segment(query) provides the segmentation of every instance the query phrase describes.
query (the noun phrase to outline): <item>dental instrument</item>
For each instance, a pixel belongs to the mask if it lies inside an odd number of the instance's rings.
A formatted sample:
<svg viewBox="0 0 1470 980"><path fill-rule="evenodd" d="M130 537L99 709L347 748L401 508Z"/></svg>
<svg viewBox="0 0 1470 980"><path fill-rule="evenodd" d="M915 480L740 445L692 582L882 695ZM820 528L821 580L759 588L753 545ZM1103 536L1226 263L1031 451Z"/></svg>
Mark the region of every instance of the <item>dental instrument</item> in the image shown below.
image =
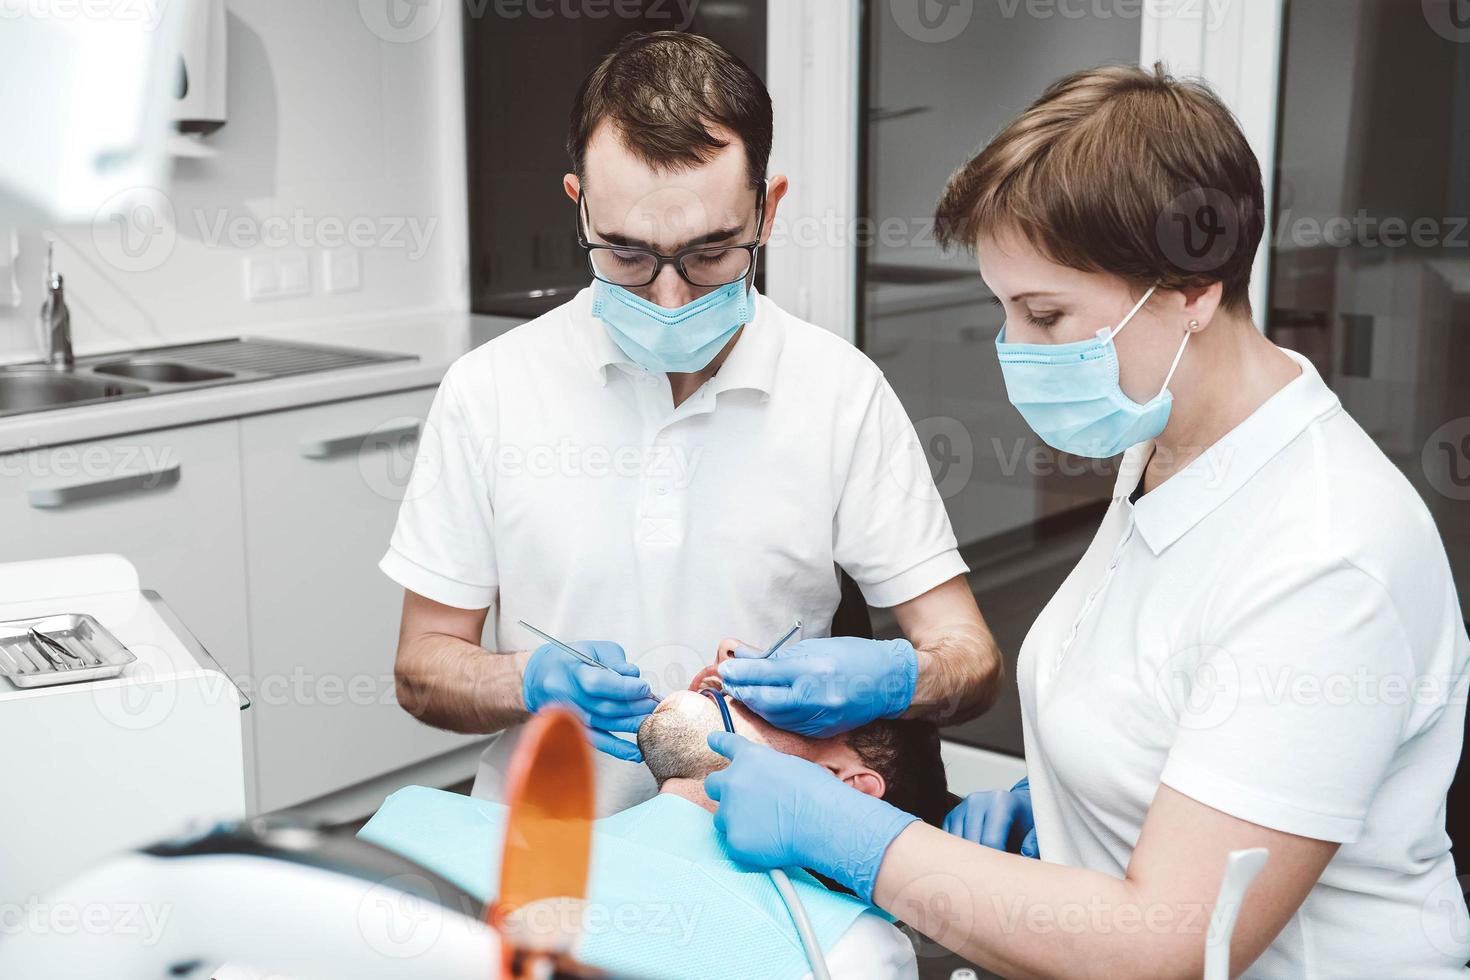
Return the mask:
<svg viewBox="0 0 1470 980"><path fill-rule="evenodd" d="M761 655L760 659L765 659L770 657L789 641L793 636L801 630L802 624L799 619L794 622L793 627Z"/></svg>
<svg viewBox="0 0 1470 980"><path fill-rule="evenodd" d="M772 868L767 872L794 923L811 968L811 980L832 980L822 949L800 898L785 871L779 868ZM731 714L722 691L706 688L699 692L714 702L720 713L725 731L734 734L734 728ZM767 655L784 643L801 627L799 620L791 631L773 646Z"/></svg>
<svg viewBox="0 0 1470 980"><path fill-rule="evenodd" d="M623 676L611 667L587 655L568 644L533 626L523 620L518 620L519 625L589 666L607 671ZM661 703L661 697L651 693L647 697L656 703Z"/></svg>

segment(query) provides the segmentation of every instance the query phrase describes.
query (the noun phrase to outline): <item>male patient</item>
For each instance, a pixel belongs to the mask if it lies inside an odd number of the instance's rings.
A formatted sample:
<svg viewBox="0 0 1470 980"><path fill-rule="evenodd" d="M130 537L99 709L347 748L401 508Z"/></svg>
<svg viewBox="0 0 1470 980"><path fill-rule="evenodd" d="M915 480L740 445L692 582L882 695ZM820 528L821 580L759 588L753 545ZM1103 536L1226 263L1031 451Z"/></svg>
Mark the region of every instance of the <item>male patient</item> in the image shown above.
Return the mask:
<svg viewBox="0 0 1470 980"><path fill-rule="evenodd" d="M615 974L639 977L804 977L808 963L791 920L767 875L731 861L713 827L713 804L704 793L703 778L727 763L706 746L707 734L724 727L717 706L706 695L682 690L669 695L638 729L638 744L660 791L653 799L596 822L589 896L578 958ZM835 777L940 826L953 801L946 789L937 728L921 720L880 720L831 738L814 740L776 729L735 701L727 701L737 733L826 767ZM500 804L418 786L392 794L358 836L414 859L474 894L490 897L497 880L505 808ZM851 896L828 890L805 872L793 870L790 875L822 944L833 976L912 978L918 976L912 945L884 918Z"/></svg>

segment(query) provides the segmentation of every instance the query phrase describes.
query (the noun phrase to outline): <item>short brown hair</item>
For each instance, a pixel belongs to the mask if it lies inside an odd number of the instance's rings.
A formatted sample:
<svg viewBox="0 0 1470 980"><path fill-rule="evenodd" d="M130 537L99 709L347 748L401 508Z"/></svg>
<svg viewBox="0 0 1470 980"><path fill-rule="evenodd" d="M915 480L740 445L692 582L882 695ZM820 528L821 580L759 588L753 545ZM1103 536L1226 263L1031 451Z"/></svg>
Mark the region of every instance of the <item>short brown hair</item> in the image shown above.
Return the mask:
<svg viewBox="0 0 1470 980"><path fill-rule="evenodd" d="M760 78L738 58L707 38L689 33L663 31L649 34L633 33L624 38L585 79L574 102L567 146L574 172L584 180L585 149L594 131L604 120L615 125L622 143L644 162L658 169L689 167L703 163L729 143L710 134L712 124L736 134L744 146L750 183L758 187L764 179L772 142L773 125L771 98Z"/></svg>
<svg viewBox="0 0 1470 980"><path fill-rule="evenodd" d="M930 825L942 828L944 819L960 799L948 792L946 774L941 754L941 740L938 728L933 722L916 719L879 719L847 732L847 744L864 764L883 776L886 788L882 799L901 810L913 814Z"/></svg>
<svg viewBox="0 0 1470 980"><path fill-rule="evenodd" d="M1222 282L1224 308L1249 311L1249 274L1264 228L1264 197L1259 165L1232 113L1207 86L1200 82L1175 80L1159 63L1150 71L1134 66L1107 66L1075 73L1059 80L950 178L936 210L936 229L941 244L973 247L980 233L1014 230L1055 262L1080 270L1113 274L1143 288L1156 283L1167 289L1196 288Z"/></svg>

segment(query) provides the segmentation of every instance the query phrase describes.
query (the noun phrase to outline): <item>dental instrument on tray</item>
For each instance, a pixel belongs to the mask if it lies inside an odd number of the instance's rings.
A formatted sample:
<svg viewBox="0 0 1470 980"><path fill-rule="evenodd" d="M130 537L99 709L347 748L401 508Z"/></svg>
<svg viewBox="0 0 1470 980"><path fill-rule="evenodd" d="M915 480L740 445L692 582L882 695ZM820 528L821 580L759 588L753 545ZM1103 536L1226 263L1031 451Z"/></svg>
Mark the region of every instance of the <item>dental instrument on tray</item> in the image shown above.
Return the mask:
<svg viewBox="0 0 1470 980"><path fill-rule="evenodd" d="M519 625L589 666L608 671L623 676L611 667L580 651L568 644L533 626L523 620L518 620ZM661 697L651 693L647 696L656 703L661 703Z"/></svg>
<svg viewBox="0 0 1470 980"><path fill-rule="evenodd" d="M771 881L784 902L796 928L811 969L811 980L832 980L821 946L798 894L784 870L772 867L768 872ZM722 691L706 688L698 692L714 702L720 713L725 731L734 734L734 729L732 717ZM791 631L771 648L767 655L786 642L801 627L799 620Z"/></svg>
<svg viewBox="0 0 1470 980"><path fill-rule="evenodd" d="M802 629L802 623L798 618L795 622L792 628L778 640L759 657L763 659L769 658L783 646L795 635Z"/></svg>

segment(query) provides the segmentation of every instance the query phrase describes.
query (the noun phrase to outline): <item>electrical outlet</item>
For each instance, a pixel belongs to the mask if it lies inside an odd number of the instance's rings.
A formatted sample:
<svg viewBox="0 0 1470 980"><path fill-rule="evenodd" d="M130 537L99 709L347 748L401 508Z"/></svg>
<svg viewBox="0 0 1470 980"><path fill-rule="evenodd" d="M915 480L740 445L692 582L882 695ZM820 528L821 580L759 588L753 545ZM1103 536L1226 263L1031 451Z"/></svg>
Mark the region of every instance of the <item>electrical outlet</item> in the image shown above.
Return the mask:
<svg viewBox="0 0 1470 980"><path fill-rule="evenodd" d="M361 286L360 252L354 247L335 248L322 251L322 264L324 287L328 293L341 293L359 290Z"/></svg>

